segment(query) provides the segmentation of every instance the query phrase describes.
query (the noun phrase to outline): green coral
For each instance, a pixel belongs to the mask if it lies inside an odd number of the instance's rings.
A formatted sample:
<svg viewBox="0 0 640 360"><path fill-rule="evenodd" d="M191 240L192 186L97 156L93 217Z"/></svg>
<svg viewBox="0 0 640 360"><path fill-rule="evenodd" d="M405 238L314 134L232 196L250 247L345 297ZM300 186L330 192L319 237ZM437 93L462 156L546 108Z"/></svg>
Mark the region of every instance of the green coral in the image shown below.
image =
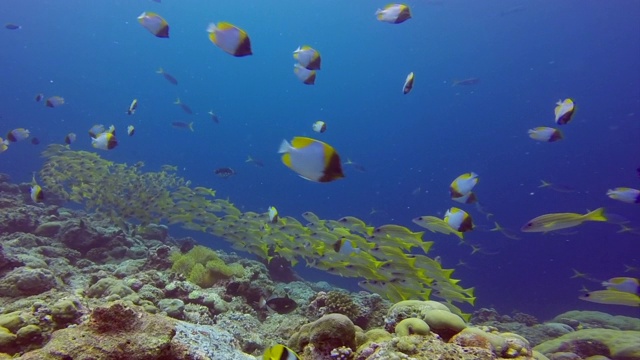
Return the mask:
<svg viewBox="0 0 640 360"><path fill-rule="evenodd" d="M244 267L237 263L228 265L211 249L204 246L196 246L185 254L177 253L172 253L169 259L173 262L172 270L186 277L187 280L204 288L213 286L217 281L244 274Z"/></svg>
<svg viewBox="0 0 640 360"><path fill-rule="evenodd" d="M338 291L331 291L327 293L325 303L326 313L337 313L342 314L346 316L351 319L355 319L359 314L359 308L353 301L349 294L344 292Z"/></svg>
<svg viewBox="0 0 640 360"><path fill-rule="evenodd" d="M399 336L405 336L414 334L423 335L428 335L430 332L430 327L426 322L421 319L417 318L407 318L398 323L395 328L395 333Z"/></svg>

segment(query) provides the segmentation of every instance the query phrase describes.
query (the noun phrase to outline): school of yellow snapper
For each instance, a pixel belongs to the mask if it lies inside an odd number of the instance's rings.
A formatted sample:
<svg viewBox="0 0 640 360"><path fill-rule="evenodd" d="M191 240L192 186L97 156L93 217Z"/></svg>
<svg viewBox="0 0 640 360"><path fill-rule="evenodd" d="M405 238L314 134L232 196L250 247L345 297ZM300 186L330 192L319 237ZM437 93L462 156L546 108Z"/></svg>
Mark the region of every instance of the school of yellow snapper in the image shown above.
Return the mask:
<svg viewBox="0 0 640 360"><path fill-rule="evenodd" d="M414 232L405 227L391 224L374 227L355 217L347 216L333 220L321 219L310 211L303 213L300 220L290 216L279 216L274 206L264 213L242 212L227 200L215 198L215 190L203 187L192 187L191 183L175 174L176 167L165 165L160 172L141 172L142 164L117 164L103 159L95 153L70 150L67 145L52 144L43 153L46 161L39 174L49 195L85 205L87 209L103 215L118 225L126 227L126 221L136 221L142 224L161 223L178 224L184 228L211 234L231 242L233 249L246 251L268 260L276 256L284 258L294 265L302 259L309 266L342 276L364 278L359 285L394 302L406 299L428 299L432 294L447 301L456 312L453 302L475 303L473 288L464 288L459 285L460 280L452 278L453 269L443 269L439 262L428 256L433 242L423 240L423 232Z"/></svg>

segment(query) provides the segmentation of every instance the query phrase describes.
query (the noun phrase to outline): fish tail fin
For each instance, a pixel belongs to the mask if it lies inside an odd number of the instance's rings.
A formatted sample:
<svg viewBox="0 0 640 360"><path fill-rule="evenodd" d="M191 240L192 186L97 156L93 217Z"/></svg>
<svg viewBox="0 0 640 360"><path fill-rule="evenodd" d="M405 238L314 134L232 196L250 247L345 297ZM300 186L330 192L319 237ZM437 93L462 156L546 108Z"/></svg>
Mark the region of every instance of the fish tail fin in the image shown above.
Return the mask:
<svg viewBox="0 0 640 360"><path fill-rule="evenodd" d="M492 231L500 231L504 229L498 224L498 223L494 221L495 227L489 230Z"/></svg>
<svg viewBox="0 0 640 360"><path fill-rule="evenodd" d="M156 72L156 73L161 74L165 73L164 72L163 68L161 66Z"/></svg>
<svg viewBox="0 0 640 360"><path fill-rule="evenodd" d="M291 147L291 146L287 140L283 140L279 148L278 153L287 153L290 151Z"/></svg>
<svg viewBox="0 0 640 360"><path fill-rule="evenodd" d="M207 27L207 32L210 33L214 33L217 29L217 28L216 24L212 23L209 23Z"/></svg>
<svg viewBox="0 0 640 360"><path fill-rule="evenodd" d="M178 96L174 102L174 104L179 105L181 104L181 101L179 97Z"/></svg>
<svg viewBox="0 0 640 360"><path fill-rule="evenodd" d="M606 221L608 220L604 212L605 208L599 208L593 211L592 211L585 215L586 220L593 221Z"/></svg>
<svg viewBox="0 0 640 360"><path fill-rule="evenodd" d="M451 87L454 87L458 85L460 81L455 79L452 81L452 83Z"/></svg>
<svg viewBox="0 0 640 360"><path fill-rule="evenodd" d="M193 122L190 122L188 125L189 130L193 132L194 131L193 126Z"/></svg>
<svg viewBox="0 0 640 360"><path fill-rule="evenodd" d="M249 155L248 155L246 160L244 161L247 162L253 162L253 158Z"/></svg>
<svg viewBox="0 0 640 360"><path fill-rule="evenodd" d="M464 300L470 304L470 305L474 306L476 299L476 297L469 297L471 298L467 298Z"/></svg>

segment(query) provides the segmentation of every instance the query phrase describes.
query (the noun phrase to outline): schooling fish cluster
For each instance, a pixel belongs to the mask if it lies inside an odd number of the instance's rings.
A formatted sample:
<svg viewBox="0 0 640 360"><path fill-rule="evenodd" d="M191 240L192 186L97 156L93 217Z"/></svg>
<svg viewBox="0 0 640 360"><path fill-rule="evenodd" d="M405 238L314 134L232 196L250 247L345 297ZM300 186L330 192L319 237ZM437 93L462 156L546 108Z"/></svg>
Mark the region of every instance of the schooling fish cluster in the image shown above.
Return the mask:
<svg viewBox="0 0 640 360"><path fill-rule="evenodd" d="M165 165L161 172L141 172L141 163L131 166L110 162L93 153L72 150L62 145L50 145L43 153L46 161L40 173L46 194L84 204L87 208L105 216L116 224L126 227L126 221L134 220L144 225L165 222L179 224L184 228L208 233L231 242L234 249L249 252L269 261L276 257L285 259L294 265L302 258L309 266L342 276L365 278L359 284L363 288L381 295L394 302L410 299L428 300L431 294L447 300L453 312L463 315L452 303L463 302L474 303L473 288L464 289L458 285L460 280L451 278L454 269L443 269L439 262L427 256L433 243L422 239L423 232L413 232L404 227L390 224L374 228L355 217L347 216L337 220L322 220L310 211L303 214L306 225L291 216L272 218L268 213L242 212L227 200L215 198L215 190L202 187L191 187L191 183L171 172L176 168ZM420 249L425 255L411 253L414 248Z"/></svg>

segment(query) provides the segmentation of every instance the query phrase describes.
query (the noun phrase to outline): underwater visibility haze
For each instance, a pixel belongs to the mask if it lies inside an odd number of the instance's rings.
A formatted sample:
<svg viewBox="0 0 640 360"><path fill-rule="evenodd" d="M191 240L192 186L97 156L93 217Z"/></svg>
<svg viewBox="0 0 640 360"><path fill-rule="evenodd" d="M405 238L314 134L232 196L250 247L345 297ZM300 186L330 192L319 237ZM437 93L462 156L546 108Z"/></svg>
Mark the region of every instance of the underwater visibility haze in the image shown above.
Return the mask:
<svg viewBox="0 0 640 360"><path fill-rule="evenodd" d="M16 182L32 183L33 172L47 203L48 188L40 172L48 158L40 156L50 144L64 145L69 132L78 137L67 146L74 151L88 151L116 164L144 163L140 172L160 172L163 165L176 166L175 175L189 181L189 186L215 189L215 198L228 200L242 213L265 214L273 205L281 219L290 216L307 225L303 213L310 211L325 221L354 216L372 228L361 237L380 245L372 230L388 223L423 232L422 241L434 241L427 255L451 270L463 289L474 288L475 304L457 303L465 313L484 306L504 313L523 312L545 319L570 310L594 310L638 318L640 308L580 300L587 291L603 290L602 282L616 277L640 278L640 194L640 150L640 3L635 1L492 1L432 0L410 2L411 18L395 24L374 14L387 3L364 1L214 1L195 0L77 1L20 0L0 3L0 75L0 137L5 140L13 129L28 129L29 138L8 143L0 156L0 170ZM299 256L293 270L304 280L326 282L354 291L364 290L357 283L369 278L318 265L331 259L321 253ZM202 245L256 259L219 232L188 230L177 220L169 226L171 237L192 237ZM606 221L580 221L558 230L570 220L554 218L539 232L521 231L529 221L541 215L559 213L584 214L603 207ZM438 217L455 231L460 229L451 207L462 209L474 224L460 235L431 231L411 221L420 216ZM470 173L478 174L472 186L476 203L455 202L449 188L457 177ZM313 138L329 145L324 147L293 142L290 154L277 153L282 142L297 137ZM303 170L343 173L322 183L297 176ZM409 272L398 257L378 258L385 271ZM304 64L304 44L321 56L320 69ZM250 39L251 54L231 54L244 38ZM608 189L627 188L626 202L607 195ZM276 223L265 221L257 231L275 231ZM61 205L82 210L85 203L68 201ZM96 123L105 127L91 138L87 133ZM421 248L409 246L405 254L425 255ZM87 192L102 196L116 189L100 188ZM118 145L109 146L111 124ZM371 248L353 250L360 260ZM569 111L562 122L553 111ZM326 131L314 126L317 121L325 122ZM421 284L437 292L438 284ZM408 91L402 87L413 73ZM339 268L346 265L344 258L334 264ZM333 153L340 158L329 165ZM283 155L294 163L283 164Z"/></svg>

